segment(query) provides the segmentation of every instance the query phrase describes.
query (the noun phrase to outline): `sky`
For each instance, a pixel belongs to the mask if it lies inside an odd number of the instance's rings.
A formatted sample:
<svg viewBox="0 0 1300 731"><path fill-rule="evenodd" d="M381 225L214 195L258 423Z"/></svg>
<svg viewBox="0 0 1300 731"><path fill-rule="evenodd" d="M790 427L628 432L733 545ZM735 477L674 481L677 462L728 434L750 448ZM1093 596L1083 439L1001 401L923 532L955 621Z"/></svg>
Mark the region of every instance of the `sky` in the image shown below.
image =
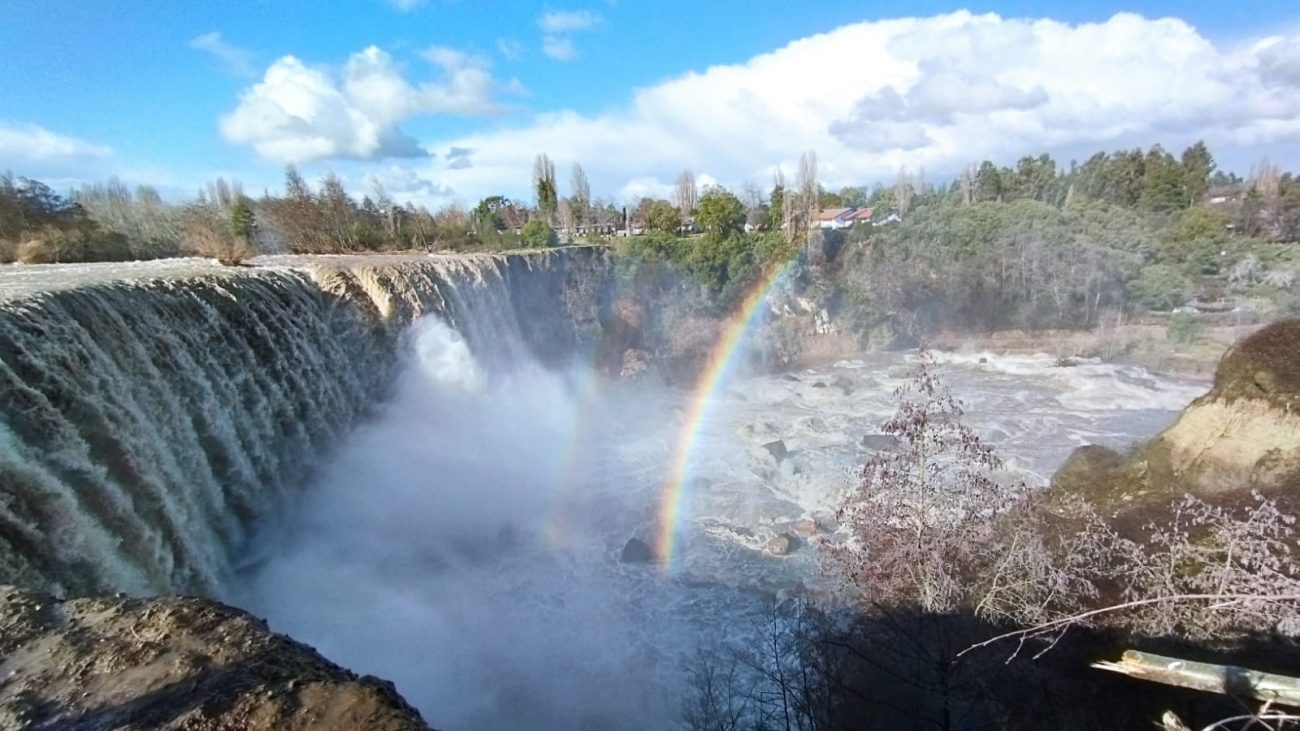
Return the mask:
<svg viewBox="0 0 1300 731"><path fill-rule="evenodd" d="M743 2L593 0L553 3L456 0L212 0L202 3L132 0L0 0L0 171L41 179L62 190L111 177L157 187L169 198L181 200L215 177L239 180L250 195L281 189L285 164L297 164L309 181L334 171L358 196L380 186L395 198L435 207L496 194L527 198L534 157L545 152L555 161L563 194L574 162L584 166L594 194L620 203L666 192L679 171L690 168L703 183L768 188L777 169L793 177L801 153L817 152L821 182L829 188L892 181L902 167L940 181L985 158L1011 165L1022 155L1050 152L1063 164L1102 151L1160 144L1174 153L1203 138L1223 167L1244 174L1261 158L1300 169L1300 6L1283 1L995 2L750 0Z"/></svg>

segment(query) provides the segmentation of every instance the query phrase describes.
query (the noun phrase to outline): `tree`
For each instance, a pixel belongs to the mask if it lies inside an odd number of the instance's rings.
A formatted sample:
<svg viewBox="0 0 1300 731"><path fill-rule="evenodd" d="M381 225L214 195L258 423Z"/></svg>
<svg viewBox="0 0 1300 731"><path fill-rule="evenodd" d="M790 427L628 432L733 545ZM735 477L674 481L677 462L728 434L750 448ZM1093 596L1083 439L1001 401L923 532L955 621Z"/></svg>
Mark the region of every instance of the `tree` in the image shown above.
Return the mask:
<svg viewBox="0 0 1300 731"><path fill-rule="evenodd" d="M986 160L979 167L975 175L975 197L978 202L1002 202L1004 191L1004 185L997 166Z"/></svg>
<svg viewBox="0 0 1300 731"><path fill-rule="evenodd" d="M813 226L820 208L820 186L818 182L818 163L816 154L812 149L801 154L797 181L798 195L798 217L800 232L805 234Z"/></svg>
<svg viewBox="0 0 1300 731"><path fill-rule="evenodd" d="M1188 208L1189 200L1185 169L1170 155L1157 145L1148 154L1145 161L1140 201L1143 207L1156 212L1169 212Z"/></svg>
<svg viewBox="0 0 1300 731"><path fill-rule="evenodd" d="M773 187L769 199L769 208L767 220L767 229L778 232L786 222L785 214L786 198L787 197L783 172L778 168L773 175Z"/></svg>
<svg viewBox="0 0 1300 731"><path fill-rule="evenodd" d="M938 376L928 353L921 351L913 377L894 394L899 403L894 416L884 423L881 431L896 438L898 447L877 454L862 468L860 484L838 512L838 521L849 532L849 540L827 548L831 569L848 580L854 594L863 604L882 603L916 607L927 612L943 612L956 608L970 590L961 573L980 563L980 548L992 543L997 530L997 519L1019 503L1019 490L1000 485L995 476L1002 463L971 428L962 423L963 409Z"/></svg>
<svg viewBox="0 0 1300 731"><path fill-rule="evenodd" d="M532 248L542 248L556 245L557 237L553 229L540 219L535 219L523 225L520 236L524 246Z"/></svg>
<svg viewBox="0 0 1300 731"><path fill-rule="evenodd" d="M233 236L251 246L255 224L255 217L253 209L249 200L246 196L240 195L231 208L229 215L230 228Z"/></svg>
<svg viewBox="0 0 1300 731"><path fill-rule="evenodd" d="M651 202L644 212L644 224L646 229L651 232L664 234L677 235L681 229L682 221L678 211L673 205L666 201L660 200Z"/></svg>
<svg viewBox="0 0 1300 731"><path fill-rule="evenodd" d="M474 229L480 238L494 235L504 229L505 225L500 211L510 202L504 197L499 195L486 197L480 201L471 214L470 218Z"/></svg>
<svg viewBox="0 0 1300 731"><path fill-rule="evenodd" d="M733 232L742 230L745 222L745 209L740 200L731 192L720 186L707 187L699 200L696 221L699 226L706 232L725 236Z"/></svg>
<svg viewBox="0 0 1300 731"><path fill-rule="evenodd" d="M1216 164L1209 150L1203 141L1198 141L1183 152L1181 160L1188 197L1191 204L1196 205L1203 203L1208 193L1211 176L1215 172Z"/></svg>
<svg viewBox="0 0 1300 731"><path fill-rule="evenodd" d="M911 176L907 168L903 167L899 171L897 181L893 191L893 204L900 217L905 219L910 211L916 192Z"/></svg>
<svg viewBox="0 0 1300 731"><path fill-rule="evenodd" d="M571 177L571 191L570 204L574 221L577 227L587 226L591 204L591 195L590 188L586 174L581 164L575 163L572 168Z"/></svg>
<svg viewBox="0 0 1300 731"><path fill-rule="evenodd" d="M558 205L558 189L556 183L554 162L544 153L538 155L535 160L533 174L533 185L536 196L536 205L539 215L549 224L554 220Z"/></svg>
<svg viewBox="0 0 1300 731"><path fill-rule="evenodd" d="M676 207L681 218L685 219L693 215L697 205L699 197L694 174L688 169L681 172L676 179L673 202Z"/></svg>

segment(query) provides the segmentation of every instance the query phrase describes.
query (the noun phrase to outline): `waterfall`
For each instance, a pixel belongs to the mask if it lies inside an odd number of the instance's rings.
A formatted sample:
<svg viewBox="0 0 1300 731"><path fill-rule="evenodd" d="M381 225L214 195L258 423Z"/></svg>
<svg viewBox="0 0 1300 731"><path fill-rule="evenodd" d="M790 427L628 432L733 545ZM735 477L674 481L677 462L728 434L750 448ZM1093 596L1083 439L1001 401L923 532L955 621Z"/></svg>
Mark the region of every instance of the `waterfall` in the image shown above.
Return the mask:
<svg viewBox="0 0 1300 731"><path fill-rule="evenodd" d="M301 485L316 461L388 394L406 326L426 314L440 317L464 337L480 362L503 364L525 356L553 364L589 348L598 330L595 303L607 270L605 255L596 249L522 254L427 257L274 257L256 269L226 270L197 266L183 274L148 277L148 269L127 268L98 280L12 293L0 301L0 565L0 581L73 594L110 591L219 593L255 519L275 514Z"/></svg>

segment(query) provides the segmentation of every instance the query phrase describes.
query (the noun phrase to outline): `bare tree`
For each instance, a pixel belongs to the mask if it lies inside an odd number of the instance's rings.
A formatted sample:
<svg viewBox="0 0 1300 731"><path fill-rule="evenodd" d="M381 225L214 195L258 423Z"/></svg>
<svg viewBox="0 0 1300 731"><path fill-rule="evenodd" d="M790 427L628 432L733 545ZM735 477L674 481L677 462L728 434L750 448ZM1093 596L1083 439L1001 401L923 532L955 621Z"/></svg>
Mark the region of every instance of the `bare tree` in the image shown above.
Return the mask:
<svg viewBox="0 0 1300 731"><path fill-rule="evenodd" d="M897 181L893 191L894 206L900 217L906 218L911 208L916 192L912 176L906 167L902 167L899 171Z"/></svg>
<svg viewBox="0 0 1300 731"><path fill-rule="evenodd" d="M899 448L877 454L862 470L862 481L838 513L839 522L849 534L845 542L826 546L831 569L848 580L861 602L913 605L927 612L948 612L968 597L969 590L961 574L980 560L979 551L996 536L997 518L1018 504L1022 491L999 483L995 476L1002 463L971 428L961 422L963 409L937 375L927 352L921 352L913 378L896 392L898 407L895 415L882 426L882 431L897 438Z"/></svg>
<svg viewBox="0 0 1300 731"><path fill-rule="evenodd" d="M699 196L694 174L688 169L683 171L677 176L674 192L673 203L683 219L690 217L693 213L698 204Z"/></svg>
<svg viewBox="0 0 1300 731"><path fill-rule="evenodd" d="M975 165L971 164L964 169L959 181L959 189L963 205L970 206L976 202L976 191L977 169Z"/></svg>
<svg viewBox="0 0 1300 731"><path fill-rule="evenodd" d="M557 209L556 218L561 238L564 242L573 242L575 231L575 223L576 219L573 207L568 199L559 201Z"/></svg>
<svg viewBox="0 0 1300 731"><path fill-rule="evenodd" d="M810 150L803 153L800 158L797 182L799 203L797 213L802 228L805 232L813 226L820 209L820 187L818 181L818 163L815 151Z"/></svg>
<svg viewBox="0 0 1300 731"><path fill-rule="evenodd" d="M591 205L591 195L589 183L584 169L581 164L575 163L572 168L571 177L571 194L570 203L572 215L576 226L581 227L586 226L589 220L589 213Z"/></svg>

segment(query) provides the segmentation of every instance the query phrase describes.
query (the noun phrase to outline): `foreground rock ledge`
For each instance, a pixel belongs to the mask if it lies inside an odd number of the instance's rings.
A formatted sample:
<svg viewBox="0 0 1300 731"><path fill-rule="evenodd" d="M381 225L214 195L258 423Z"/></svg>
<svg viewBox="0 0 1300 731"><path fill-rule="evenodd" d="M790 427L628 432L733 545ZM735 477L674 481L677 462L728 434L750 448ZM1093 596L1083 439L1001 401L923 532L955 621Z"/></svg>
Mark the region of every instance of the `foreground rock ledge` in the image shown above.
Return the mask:
<svg viewBox="0 0 1300 731"><path fill-rule="evenodd" d="M333 729L428 730L420 715L399 696L392 684L369 676L360 677L332 663L307 646L271 632L263 621L239 610L208 600L189 598L59 600L7 586L0 588L0 729L184 729L188 731Z"/></svg>

